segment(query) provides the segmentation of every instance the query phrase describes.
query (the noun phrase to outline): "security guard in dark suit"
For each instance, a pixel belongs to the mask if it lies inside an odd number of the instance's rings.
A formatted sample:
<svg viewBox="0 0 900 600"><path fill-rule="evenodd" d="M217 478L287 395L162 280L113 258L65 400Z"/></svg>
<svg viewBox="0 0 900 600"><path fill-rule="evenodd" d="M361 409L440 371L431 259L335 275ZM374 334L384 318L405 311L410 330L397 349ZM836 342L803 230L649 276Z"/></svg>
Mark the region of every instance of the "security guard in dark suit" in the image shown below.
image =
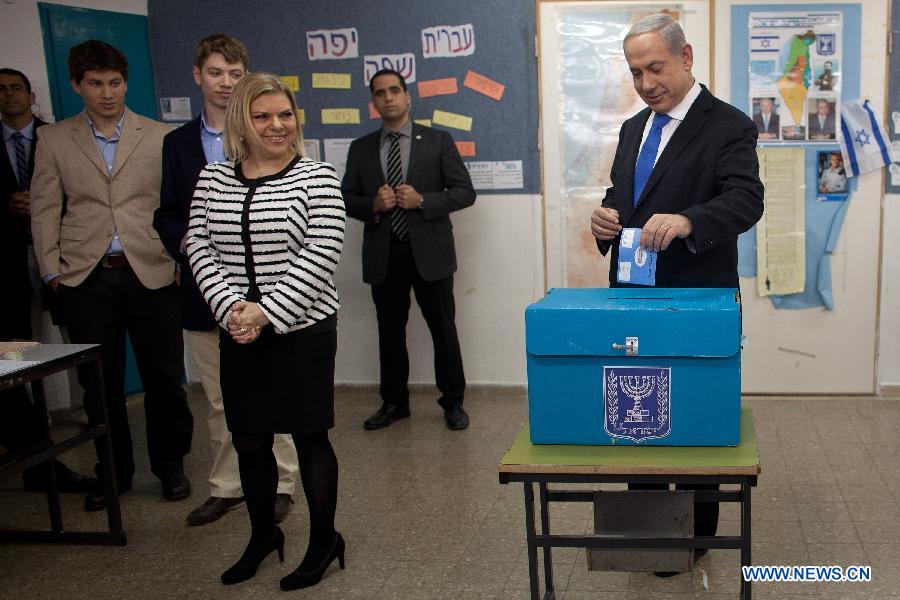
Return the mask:
<svg viewBox="0 0 900 600"><path fill-rule="evenodd" d="M435 377L447 426L455 430L468 428L469 418L462 406L465 388L465 380L455 321L453 275L457 267L450 213L472 205L476 197L471 180L451 137L447 132L413 124L409 118L410 98L403 75L393 70L381 70L369 80L373 103L382 118L382 128L353 142L350 146L342 189L348 215L364 222L363 261L363 280L371 285L378 319L382 407L363 424L367 430L379 429L410 415L408 383L409 365L406 344L406 327L412 289L432 336L435 355Z"/></svg>

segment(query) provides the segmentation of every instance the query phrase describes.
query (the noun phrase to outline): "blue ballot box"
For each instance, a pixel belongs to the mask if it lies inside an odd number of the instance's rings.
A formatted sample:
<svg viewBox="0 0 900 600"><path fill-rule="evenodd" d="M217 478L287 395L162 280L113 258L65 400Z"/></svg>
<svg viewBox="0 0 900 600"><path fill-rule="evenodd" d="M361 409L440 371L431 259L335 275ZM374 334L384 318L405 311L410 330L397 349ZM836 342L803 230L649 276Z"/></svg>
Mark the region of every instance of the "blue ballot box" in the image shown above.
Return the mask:
<svg viewBox="0 0 900 600"><path fill-rule="evenodd" d="M739 444L741 328L740 300L737 289L618 288L614 289L553 289L541 300L527 307L525 317L531 443L539 444L706 446L733 446Z"/></svg>

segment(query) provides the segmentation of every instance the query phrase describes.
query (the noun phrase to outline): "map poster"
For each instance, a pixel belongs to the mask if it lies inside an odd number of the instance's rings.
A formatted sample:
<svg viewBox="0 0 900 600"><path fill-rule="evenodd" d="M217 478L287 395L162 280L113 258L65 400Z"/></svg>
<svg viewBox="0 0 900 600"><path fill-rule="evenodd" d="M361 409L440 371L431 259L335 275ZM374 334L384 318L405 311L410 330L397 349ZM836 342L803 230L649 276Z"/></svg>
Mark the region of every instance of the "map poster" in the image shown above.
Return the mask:
<svg viewBox="0 0 900 600"><path fill-rule="evenodd" d="M758 128L760 143L783 142L805 143L814 142L833 142L838 138L840 130L840 96L842 77L842 14L838 12L802 12L798 13L751 13L749 18L750 58L749 72L750 112Z"/></svg>
<svg viewBox="0 0 900 600"><path fill-rule="evenodd" d="M651 6L629 7L608 3L609 7L593 7L589 10L577 7L560 11L557 33L560 59L558 67L559 129L558 154L562 163L560 196L563 200L563 263L565 287L606 287L608 279L608 264L602 260L589 226L592 211L600 205L611 182L609 176L618 143L622 123L647 106L634 90L634 83L622 50L622 41L632 25L643 17L661 11ZM677 20L681 20L680 10L663 10Z"/></svg>

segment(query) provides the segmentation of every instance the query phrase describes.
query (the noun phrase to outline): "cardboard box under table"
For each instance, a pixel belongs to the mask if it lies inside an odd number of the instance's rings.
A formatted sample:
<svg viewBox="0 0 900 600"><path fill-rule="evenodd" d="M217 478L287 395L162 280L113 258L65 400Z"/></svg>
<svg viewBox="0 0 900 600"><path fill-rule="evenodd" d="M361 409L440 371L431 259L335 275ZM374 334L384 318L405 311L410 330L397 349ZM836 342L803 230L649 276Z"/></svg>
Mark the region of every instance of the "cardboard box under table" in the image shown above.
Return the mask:
<svg viewBox="0 0 900 600"><path fill-rule="evenodd" d="M736 289L617 288L613 289L552 289L543 299L526 308L526 340L531 442L540 444L714 446L733 446L739 443L741 328L739 295Z"/></svg>

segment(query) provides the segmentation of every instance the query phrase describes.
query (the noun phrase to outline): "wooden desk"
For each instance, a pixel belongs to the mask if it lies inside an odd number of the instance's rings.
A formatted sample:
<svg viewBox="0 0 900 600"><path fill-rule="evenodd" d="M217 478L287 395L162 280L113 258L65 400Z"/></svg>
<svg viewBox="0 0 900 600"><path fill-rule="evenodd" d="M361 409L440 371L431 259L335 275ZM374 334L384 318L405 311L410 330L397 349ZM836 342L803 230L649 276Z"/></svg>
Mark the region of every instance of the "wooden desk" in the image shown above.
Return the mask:
<svg viewBox="0 0 900 600"><path fill-rule="evenodd" d="M97 445L101 479L104 487L109 531L103 532L65 531L63 525L55 469L51 463L50 472L51 476L47 496L51 527L50 531L0 531L0 542L43 542L118 545L125 545L126 539L122 524L109 431L106 402L103 387L101 385L98 406L93 408L98 416L95 423L86 430L58 443L52 441L47 420L46 449L26 456L16 456L17 461L0 468L0 480L12 477L37 464L51 461L57 456L73 448L99 438ZM42 382L43 378L83 364L93 364L97 371L98 380L102 382L101 346L91 344L42 344L22 351L22 360L33 363L17 370L0 376L0 391L31 382L33 401L42 414L47 414Z"/></svg>
<svg viewBox="0 0 900 600"><path fill-rule="evenodd" d="M741 410L741 443L735 447L589 446L531 444L528 425L523 427L499 465L499 483L524 482L525 514L531 596L532 600L541 600L536 549L543 548L545 589L543 600L555 600L551 547L610 548L697 548L740 549L742 567L751 565L751 488L756 485L759 468L758 450L750 408ZM714 536L683 538L640 537L625 538L596 535L551 535L549 529L549 502L594 502L594 491L548 490L548 483L626 483L739 484L741 490L695 491L695 498L705 501L737 502L741 504L741 536ZM541 513L541 534L536 533L533 483L538 483ZM751 600L751 583L741 581L741 598Z"/></svg>

